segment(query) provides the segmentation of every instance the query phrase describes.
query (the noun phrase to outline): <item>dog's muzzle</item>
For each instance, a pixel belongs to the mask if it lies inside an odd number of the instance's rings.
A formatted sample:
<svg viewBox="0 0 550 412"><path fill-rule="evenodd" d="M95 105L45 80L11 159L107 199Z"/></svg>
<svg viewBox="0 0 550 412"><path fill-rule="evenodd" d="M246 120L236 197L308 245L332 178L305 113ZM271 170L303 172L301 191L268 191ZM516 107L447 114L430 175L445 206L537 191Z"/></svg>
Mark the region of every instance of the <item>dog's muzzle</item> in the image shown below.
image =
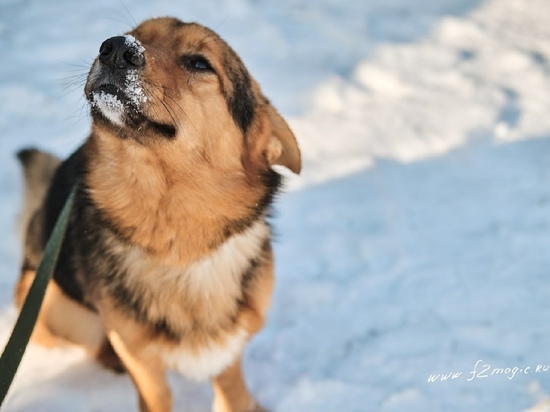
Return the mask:
<svg viewBox="0 0 550 412"><path fill-rule="evenodd" d="M145 48L137 39L130 35L111 37L104 41L100 47L98 59L93 65L89 75L85 90L86 95L91 104L93 114L100 114L112 123L118 126L126 125L131 127L139 124L142 120L142 108L147 100L147 96L141 82L141 76L146 65Z"/></svg>

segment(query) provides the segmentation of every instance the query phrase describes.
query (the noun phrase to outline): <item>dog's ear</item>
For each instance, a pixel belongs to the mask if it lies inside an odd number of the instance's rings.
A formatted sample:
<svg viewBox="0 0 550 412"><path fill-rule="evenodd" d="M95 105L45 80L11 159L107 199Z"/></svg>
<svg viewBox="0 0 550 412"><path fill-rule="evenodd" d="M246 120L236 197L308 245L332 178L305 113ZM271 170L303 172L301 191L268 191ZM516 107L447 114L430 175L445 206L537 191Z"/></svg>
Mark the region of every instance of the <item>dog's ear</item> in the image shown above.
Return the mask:
<svg viewBox="0 0 550 412"><path fill-rule="evenodd" d="M286 122L276 110L270 105L267 106L267 114L269 121L271 130L271 134L268 139L267 144L265 148L264 155L270 165L278 165L285 166L294 173L299 174L301 170L301 154L295 136Z"/></svg>

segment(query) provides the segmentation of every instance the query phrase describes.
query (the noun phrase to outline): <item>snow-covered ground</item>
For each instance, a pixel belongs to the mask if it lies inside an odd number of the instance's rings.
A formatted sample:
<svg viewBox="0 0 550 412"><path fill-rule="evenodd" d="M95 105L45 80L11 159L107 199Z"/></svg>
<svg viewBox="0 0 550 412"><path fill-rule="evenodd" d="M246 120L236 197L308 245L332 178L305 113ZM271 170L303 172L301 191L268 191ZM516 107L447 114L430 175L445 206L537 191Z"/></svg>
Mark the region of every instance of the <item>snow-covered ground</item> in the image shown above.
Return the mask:
<svg viewBox="0 0 550 412"><path fill-rule="evenodd" d="M22 189L20 172L13 154L19 148L32 144L66 156L85 138L90 124L81 90L87 69L103 39L127 31L134 21L165 14L198 21L215 29L232 44L298 135L305 163L302 177L289 179L287 192L278 202L277 284L274 302L266 328L246 350L245 371L252 391L269 409L282 412L337 411L548 411L550 394L550 285L550 3L546 0L324 0L138 1L0 0L0 163L0 227L4 235L0 240L0 342L6 341L16 316L11 297L20 257L16 220ZM3 411L135 411L135 395L128 376L116 376L99 368L77 349L48 350L30 345ZM171 376L178 411L208 411L211 393L207 384L192 383L175 374Z"/></svg>

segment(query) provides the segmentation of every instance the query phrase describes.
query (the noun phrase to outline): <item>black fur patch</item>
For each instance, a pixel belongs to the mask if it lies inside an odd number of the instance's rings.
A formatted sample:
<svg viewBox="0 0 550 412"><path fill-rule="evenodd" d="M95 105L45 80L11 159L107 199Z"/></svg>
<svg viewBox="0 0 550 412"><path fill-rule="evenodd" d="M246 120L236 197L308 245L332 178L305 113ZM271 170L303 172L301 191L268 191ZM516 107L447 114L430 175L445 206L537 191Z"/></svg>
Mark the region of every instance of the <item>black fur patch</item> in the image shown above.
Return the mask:
<svg viewBox="0 0 550 412"><path fill-rule="evenodd" d="M227 70L227 75L233 86L233 92L229 95L225 95L229 110L234 120L241 130L246 133L253 121L255 113L256 100L252 88L251 80L244 68L233 69L232 67ZM226 67L230 67L228 64Z"/></svg>
<svg viewBox="0 0 550 412"><path fill-rule="evenodd" d="M29 222L25 236L25 254L22 267L23 271L31 270L35 271L38 267L42 258L43 250L45 245L43 232L44 210L40 208L31 218L30 222Z"/></svg>
<svg viewBox="0 0 550 412"><path fill-rule="evenodd" d="M262 216L270 214L270 207L274 200L274 199L282 184L282 178L280 174L270 168L263 171L260 176L260 179L267 190L255 206L245 218L231 221L227 223L224 229L224 237L226 239L233 235L241 233L248 228Z"/></svg>
<svg viewBox="0 0 550 412"><path fill-rule="evenodd" d="M168 139L171 140L175 139L176 134L176 130L175 126L168 124L160 123L152 121L150 121L151 128L158 134L159 134Z"/></svg>
<svg viewBox="0 0 550 412"><path fill-rule="evenodd" d="M84 173L84 158L82 150L78 150L65 161L60 166L55 173L45 200L43 212L43 225L41 241L43 249L52 232L58 217L74 185L80 180ZM84 301L84 293L75 276L73 264L74 248L74 244L70 238L80 233L74 233L77 229L78 225L74 225L75 217L74 209L70 219L70 221L67 234L63 242L58 261L53 277L56 282L69 297L89 307ZM75 204L79 203L78 202L80 191L76 194Z"/></svg>
<svg viewBox="0 0 550 412"><path fill-rule="evenodd" d="M265 253L270 250L271 246L270 239L265 239L262 245L262 251L261 255L250 261L247 270L242 274L241 279L241 289L245 294L253 279L255 278L257 270L259 267L262 259Z"/></svg>
<svg viewBox="0 0 550 412"><path fill-rule="evenodd" d="M39 155L40 151L34 148L27 148L21 150L17 152L17 156L21 163L26 167L32 162L37 155Z"/></svg>

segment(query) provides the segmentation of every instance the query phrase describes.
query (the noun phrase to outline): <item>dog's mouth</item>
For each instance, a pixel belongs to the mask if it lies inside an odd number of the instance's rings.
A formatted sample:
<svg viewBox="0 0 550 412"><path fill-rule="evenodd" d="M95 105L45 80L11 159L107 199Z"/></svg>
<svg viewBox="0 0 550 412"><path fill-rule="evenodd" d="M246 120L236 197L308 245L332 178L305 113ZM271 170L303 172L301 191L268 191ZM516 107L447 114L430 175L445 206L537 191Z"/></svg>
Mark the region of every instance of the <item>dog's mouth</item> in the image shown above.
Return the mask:
<svg viewBox="0 0 550 412"><path fill-rule="evenodd" d="M120 82L109 82L110 79L103 80L100 78L90 86L87 95L89 101L92 109L92 113L101 115L114 124L118 126L132 126L140 121L142 105L147 99L144 95L138 97L132 96L127 92L128 88L128 84L120 85Z"/></svg>
<svg viewBox="0 0 550 412"><path fill-rule="evenodd" d="M140 81L139 73L137 69L129 69L122 67L109 68L99 60L94 65L91 70L86 88L86 95L91 105L92 111L96 110L107 119L118 126L123 126L130 120L136 120L141 114L143 106L148 100Z"/></svg>
<svg viewBox="0 0 550 412"><path fill-rule="evenodd" d="M126 137L127 133L122 133L125 128L140 132L135 136L138 137L148 130L168 138L173 138L176 134L175 126L169 124L158 122L145 115L143 109L148 99L139 82L137 73L126 73L124 81L119 81L110 74L106 76L95 76L95 80L89 82L86 94L91 106L92 117L115 128L119 135Z"/></svg>
<svg viewBox="0 0 550 412"><path fill-rule="evenodd" d="M141 78L145 64L144 49L138 41L131 36L127 35L109 39L101 45L99 57L93 65L85 88L86 96L91 106L92 117L106 126L114 128L119 136L135 135L138 137L149 131L171 138L175 137L176 131L174 126L154 121L144 114L148 99L146 91L142 84ZM140 133L127 133L134 130Z"/></svg>

